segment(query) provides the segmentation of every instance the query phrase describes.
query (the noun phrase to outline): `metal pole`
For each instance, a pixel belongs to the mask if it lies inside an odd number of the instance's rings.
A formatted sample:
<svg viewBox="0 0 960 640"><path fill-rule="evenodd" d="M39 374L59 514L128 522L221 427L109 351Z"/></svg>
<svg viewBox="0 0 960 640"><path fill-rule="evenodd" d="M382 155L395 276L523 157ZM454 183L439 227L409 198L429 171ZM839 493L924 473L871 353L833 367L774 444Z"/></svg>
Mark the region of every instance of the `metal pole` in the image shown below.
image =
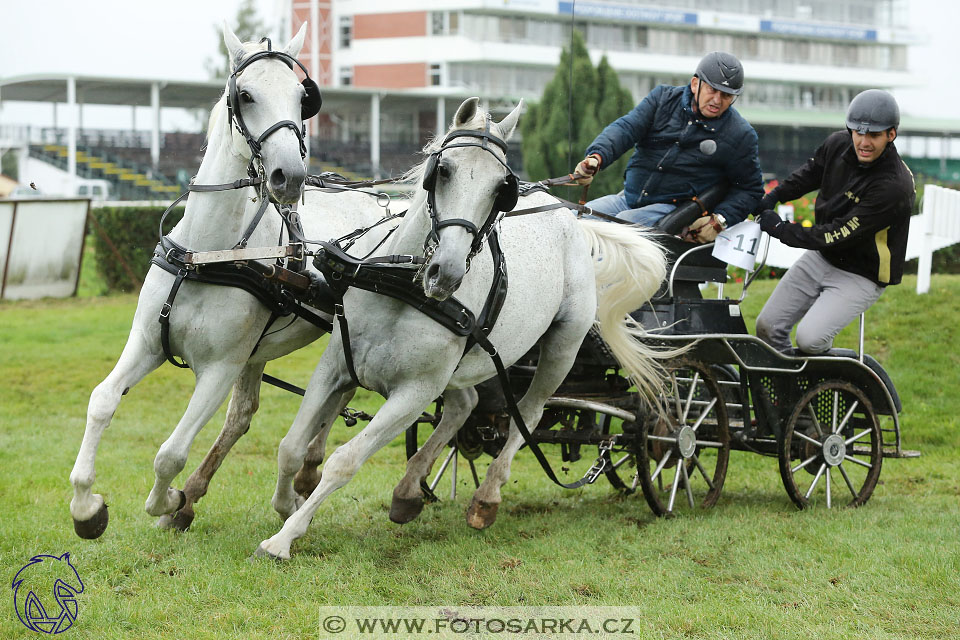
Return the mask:
<svg viewBox="0 0 960 640"><path fill-rule="evenodd" d="M439 138L445 133L446 129L445 98L441 96L437 98L436 109L436 134Z"/></svg>
<svg viewBox="0 0 960 640"><path fill-rule="evenodd" d="M370 112L370 158L372 171L374 180L380 180L380 96L378 92L371 95Z"/></svg>
<svg viewBox="0 0 960 640"><path fill-rule="evenodd" d="M72 191L75 187L75 182L77 177L76 168L77 135L76 124L76 81L74 77L67 78L67 107L68 111L67 124L67 145L68 149L67 158L67 171L70 177Z"/></svg>
<svg viewBox="0 0 960 640"><path fill-rule="evenodd" d="M151 105L152 109L151 128L151 160L154 170L158 169L160 149L160 97L159 99L160 88L158 82L151 83Z"/></svg>

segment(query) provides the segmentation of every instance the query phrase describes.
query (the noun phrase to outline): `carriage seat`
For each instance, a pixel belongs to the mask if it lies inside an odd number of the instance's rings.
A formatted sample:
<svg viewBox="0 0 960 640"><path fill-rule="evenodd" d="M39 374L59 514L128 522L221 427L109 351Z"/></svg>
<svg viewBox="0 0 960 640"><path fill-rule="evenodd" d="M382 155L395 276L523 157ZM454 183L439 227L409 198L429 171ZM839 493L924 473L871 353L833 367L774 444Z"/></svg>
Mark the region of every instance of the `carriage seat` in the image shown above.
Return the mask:
<svg viewBox="0 0 960 640"><path fill-rule="evenodd" d="M902 411L902 405L897 391L892 380L889 375L878 361L868 354L865 354L863 362L875 373L876 373L890 393L896 408L898 412ZM809 354L802 351L797 348L791 348L784 352L785 355L797 357L815 358L819 356L842 357L854 359L859 359L859 355L854 349L840 348L832 348L823 353L815 354Z"/></svg>

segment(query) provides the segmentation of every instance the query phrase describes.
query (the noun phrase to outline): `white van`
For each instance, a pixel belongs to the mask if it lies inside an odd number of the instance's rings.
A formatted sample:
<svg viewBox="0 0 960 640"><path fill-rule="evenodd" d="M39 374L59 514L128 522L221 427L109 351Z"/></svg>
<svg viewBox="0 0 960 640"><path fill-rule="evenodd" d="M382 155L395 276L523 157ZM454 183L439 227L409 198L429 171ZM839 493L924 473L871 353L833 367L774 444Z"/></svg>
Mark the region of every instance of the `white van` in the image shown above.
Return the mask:
<svg viewBox="0 0 960 640"><path fill-rule="evenodd" d="M75 195L81 197L87 197L93 200L111 200L112 186L109 181L101 179L87 179L78 181L75 191Z"/></svg>

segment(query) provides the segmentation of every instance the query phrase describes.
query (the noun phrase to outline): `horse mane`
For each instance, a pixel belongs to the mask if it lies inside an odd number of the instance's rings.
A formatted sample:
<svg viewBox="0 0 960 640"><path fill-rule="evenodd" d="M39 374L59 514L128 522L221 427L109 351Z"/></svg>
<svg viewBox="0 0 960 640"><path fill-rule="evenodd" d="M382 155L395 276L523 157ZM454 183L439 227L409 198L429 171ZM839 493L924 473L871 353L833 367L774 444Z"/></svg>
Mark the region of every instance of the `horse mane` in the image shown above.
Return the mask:
<svg viewBox="0 0 960 640"><path fill-rule="evenodd" d="M489 113L478 110L468 122L461 126L452 126L443 134L432 137L422 149L423 160L401 175L399 179L400 182L417 184L422 181L424 169L429 156L440 150L444 139L455 130L471 130L484 131L488 122L492 132L502 139L502 134L497 123L493 121Z"/></svg>

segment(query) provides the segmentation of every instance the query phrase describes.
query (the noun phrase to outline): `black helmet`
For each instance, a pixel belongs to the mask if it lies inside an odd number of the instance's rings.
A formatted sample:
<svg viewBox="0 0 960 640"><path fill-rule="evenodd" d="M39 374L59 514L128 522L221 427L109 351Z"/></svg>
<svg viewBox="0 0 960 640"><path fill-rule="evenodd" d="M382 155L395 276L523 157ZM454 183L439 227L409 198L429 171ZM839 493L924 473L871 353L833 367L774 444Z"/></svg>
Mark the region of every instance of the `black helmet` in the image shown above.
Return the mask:
<svg viewBox="0 0 960 640"><path fill-rule="evenodd" d="M740 95L742 91L744 76L743 68L739 60L731 54L719 51L706 54L699 63L694 75L715 89L733 95Z"/></svg>
<svg viewBox="0 0 960 640"><path fill-rule="evenodd" d="M900 116L898 104L892 95L885 91L877 89L869 89L860 93L851 101L846 114L846 127L863 135L869 132L885 131L891 128L895 129L899 128Z"/></svg>

